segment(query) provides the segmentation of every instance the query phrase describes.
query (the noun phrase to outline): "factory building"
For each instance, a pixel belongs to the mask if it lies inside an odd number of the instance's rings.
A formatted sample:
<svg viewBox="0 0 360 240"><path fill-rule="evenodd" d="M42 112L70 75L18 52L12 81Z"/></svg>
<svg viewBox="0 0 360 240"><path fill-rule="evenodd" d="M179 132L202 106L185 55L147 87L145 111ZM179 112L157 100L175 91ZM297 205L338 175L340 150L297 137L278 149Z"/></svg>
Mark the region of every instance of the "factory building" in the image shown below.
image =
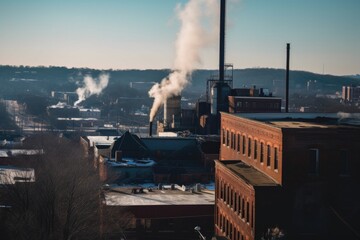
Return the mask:
<svg viewBox="0 0 360 240"><path fill-rule="evenodd" d="M342 101L345 103L356 103L360 102L360 86L343 86L342 89Z"/></svg>
<svg viewBox="0 0 360 240"><path fill-rule="evenodd" d="M235 114L221 113L221 138L220 157L215 166L216 199L215 208L215 234L236 240L251 239L275 239L286 236L286 239L357 239L360 228L360 193L356 190L359 183L360 157L360 123L358 119L342 118L336 114L274 113Z"/></svg>

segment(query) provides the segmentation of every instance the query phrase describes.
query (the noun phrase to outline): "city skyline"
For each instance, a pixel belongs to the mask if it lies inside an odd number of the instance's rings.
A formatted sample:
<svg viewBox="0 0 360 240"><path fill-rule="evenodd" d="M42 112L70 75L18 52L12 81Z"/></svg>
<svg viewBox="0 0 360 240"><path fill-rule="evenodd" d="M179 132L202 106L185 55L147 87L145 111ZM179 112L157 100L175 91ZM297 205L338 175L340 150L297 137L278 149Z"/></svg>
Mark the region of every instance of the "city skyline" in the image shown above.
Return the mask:
<svg viewBox="0 0 360 240"><path fill-rule="evenodd" d="M47 1L1 0L0 5L0 65L54 66L83 67L102 69L161 69L174 67L175 43L179 27L179 21L176 15L176 10L185 6L187 0L173 0L95 1ZM334 0L302 1L289 0L285 2L281 0L266 1L262 0L229 1L227 9L226 62L233 63L235 68L241 69L258 67L285 68L286 43L291 43L291 69L338 75L360 74L360 33L357 28L360 24L360 16L356 13L360 6L360 2L356 0L338 1ZM218 69L218 44L201 51L202 63L195 67L201 69Z"/></svg>

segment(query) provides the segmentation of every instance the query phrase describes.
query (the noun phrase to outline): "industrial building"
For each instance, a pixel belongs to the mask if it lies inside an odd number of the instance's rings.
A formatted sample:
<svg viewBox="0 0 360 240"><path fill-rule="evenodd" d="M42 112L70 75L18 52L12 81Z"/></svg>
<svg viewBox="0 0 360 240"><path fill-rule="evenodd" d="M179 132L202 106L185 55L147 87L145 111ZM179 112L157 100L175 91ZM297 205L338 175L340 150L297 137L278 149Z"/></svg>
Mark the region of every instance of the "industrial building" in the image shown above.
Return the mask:
<svg viewBox="0 0 360 240"><path fill-rule="evenodd" d="M359 183L360 157L360 121L355 118L344 118L335 114L275 113L232 114L227 113L221 113L221 138L220 157L216 164L215 181L216 185L215 234L236 240L251 239L280 239L286 235L286 239L357 239L360 228L360 193L356 190Z"/></svg>
<svg viewBox="0 0 360 240"><path fill-rule="evenodd" d="M360 101L360 86L343 86L342 89L342 101L345 103L359 103Z"/></svg>
<svg viewBox="0 0 360 240"><path fill-rule="evenodd" d="M213 233L214 215L214 202L215 202L213 186L209 186L197 184L192 187L179 186L175 184L169 185L161 185L157 186L149 184L139 184L131 186L121 186L111 187L104 192L102 210L103 216L101 220L102 237L105 239L114 239L122 235L126 239L196 239L199 235L194 231L194 227L200 225L204 234L211 237ZM124 224L122 234L119 234L119 222L124 220L118 219L119 215L128 217L128 221Z"/></svg>

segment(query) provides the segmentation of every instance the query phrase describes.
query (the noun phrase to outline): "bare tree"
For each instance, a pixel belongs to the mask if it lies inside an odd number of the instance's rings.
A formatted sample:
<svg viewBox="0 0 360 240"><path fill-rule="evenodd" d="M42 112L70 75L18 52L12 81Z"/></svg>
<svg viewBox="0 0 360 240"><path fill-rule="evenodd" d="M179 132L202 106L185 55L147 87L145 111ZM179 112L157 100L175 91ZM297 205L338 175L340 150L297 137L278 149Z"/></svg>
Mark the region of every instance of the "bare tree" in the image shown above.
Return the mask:
<svg viewBox="0 0 360 240"><path fill-rule="evenodd" d="M44 154L38 156L36 163L35 170L36 181L33 183L19 183L7 186L5 200L11 207L6 216L6 228L11 239L62 239L66 240L77 239L99 239L98 231L99 227L100 182L91 162L86 159L84 151L79 142L51 135L42 135L33 138L26 143L30 148L43 149Z"/></svg>

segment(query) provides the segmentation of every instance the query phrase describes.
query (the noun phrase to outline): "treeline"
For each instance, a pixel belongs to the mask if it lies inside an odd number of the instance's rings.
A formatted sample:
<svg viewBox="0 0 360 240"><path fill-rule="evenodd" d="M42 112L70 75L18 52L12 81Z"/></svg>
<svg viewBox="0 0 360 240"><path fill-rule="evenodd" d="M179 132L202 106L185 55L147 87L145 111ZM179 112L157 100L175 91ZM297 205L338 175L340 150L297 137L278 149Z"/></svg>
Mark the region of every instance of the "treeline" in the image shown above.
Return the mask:
<svg viewBox="0 0 360 240"><path fill-rule="evenodd" d="M106 70L102 70L83 68L49 67L0 66L0 82L2 87L0 90L0 96L10 95L15 96L20 93L29 92L37 94L49 94L50 91L75 91L82 79L84 75L90 75L96 78L102 72L106 72L110 74L110 78L109 87L127 90L125 91L119 91L118 94L125 94L129 87L129 82L159 82L170 73L170 69L148 70L116 70L110 69ZM255 85L259 87L268 88L273 91L285 84L285 69L259 68L253 68L251 69L235 69L225 74L234 76L234 87L251 86ZM326 92L331 92L341 89L342 85L360 84L360 79L349 76L341 76L325 75L302 71L290 71L290 89L294 90L304 88L309 80L316 81L319 87ZM191 83L185 90L185 92L196 92L200 94L205 92L207 79L213 75L217 75L217 70L195 70L192 75Z"/></svg>

